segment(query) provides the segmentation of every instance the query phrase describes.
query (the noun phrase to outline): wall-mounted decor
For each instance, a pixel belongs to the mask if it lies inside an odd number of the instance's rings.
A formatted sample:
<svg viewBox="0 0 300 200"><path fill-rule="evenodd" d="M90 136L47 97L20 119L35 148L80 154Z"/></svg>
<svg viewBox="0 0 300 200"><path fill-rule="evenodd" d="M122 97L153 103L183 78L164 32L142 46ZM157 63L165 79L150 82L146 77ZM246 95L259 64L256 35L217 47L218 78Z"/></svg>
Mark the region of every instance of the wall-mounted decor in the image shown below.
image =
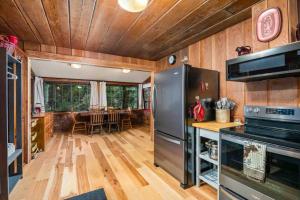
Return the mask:
<svg viewBox="0 0 300 200"><path fill-rule="evenodd" d="M262 42L268 42L276 38L280 33L281 32L282 20L281 12L279 8L271 8L262 12L258 18L256 26L256 31L258 40Z"/></svg>
<svg viewBox="0 0 300 200"><path fill-rule="evenodd" d="M189 60L188 56L184 56L181 60L181 61L183 64L187 64Z"/></svg>
<svg viewBox="0 0 300 200"><path fill-rule="evenodd" d="M176 55L171 55L170 57L169 55L168 62L170 65L174 65L176 62Z"/></svg>
<svg viewBox="0 0 300 200"><path fill-rule="evenodd" d="M236 48L236 52L238 53L238 57L239 56L245 55L251 53L251 47L249 46L241 46Z"/></svg>

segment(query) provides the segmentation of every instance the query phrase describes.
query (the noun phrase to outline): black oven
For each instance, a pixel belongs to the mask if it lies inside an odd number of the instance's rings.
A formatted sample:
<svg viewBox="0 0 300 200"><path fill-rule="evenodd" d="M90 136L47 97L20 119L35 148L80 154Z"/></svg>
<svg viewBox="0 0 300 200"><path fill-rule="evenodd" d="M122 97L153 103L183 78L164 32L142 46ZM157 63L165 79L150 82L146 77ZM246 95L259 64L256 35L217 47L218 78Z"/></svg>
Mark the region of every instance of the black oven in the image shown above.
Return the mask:
<svg viewBox="0 0 300 200"><path fill-rule="evenodd" d="M221 156L220 195L220 199L241 199L266 200L270 199L289 200L300 200L300 152L298 149L283 147L283 146L267 143L263 143L267 145L266 168L266 176L265 181L261 182L247 177L243 174L243 155L244 151L243 146L246 141L252 140L253 139L227 134L221 133L221 149L222 151ZM261 143L261 141L255 141Z"/></svg>

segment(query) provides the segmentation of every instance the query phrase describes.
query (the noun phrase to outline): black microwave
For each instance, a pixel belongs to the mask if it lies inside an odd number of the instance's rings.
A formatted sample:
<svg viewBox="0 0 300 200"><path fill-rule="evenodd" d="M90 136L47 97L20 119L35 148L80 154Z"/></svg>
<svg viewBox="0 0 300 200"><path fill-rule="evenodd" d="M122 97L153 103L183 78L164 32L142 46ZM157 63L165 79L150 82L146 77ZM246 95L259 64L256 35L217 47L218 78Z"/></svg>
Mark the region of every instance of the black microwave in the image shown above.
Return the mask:
<svg viewBox="0 0 300 200"><path fill-rule="evenodd" d="M245 82L285 77L292 76L300 76L300 42L296 42L287 45L267 50L246 55L233 59L226 61L226 77L228 81L234 81Z"/></svg>

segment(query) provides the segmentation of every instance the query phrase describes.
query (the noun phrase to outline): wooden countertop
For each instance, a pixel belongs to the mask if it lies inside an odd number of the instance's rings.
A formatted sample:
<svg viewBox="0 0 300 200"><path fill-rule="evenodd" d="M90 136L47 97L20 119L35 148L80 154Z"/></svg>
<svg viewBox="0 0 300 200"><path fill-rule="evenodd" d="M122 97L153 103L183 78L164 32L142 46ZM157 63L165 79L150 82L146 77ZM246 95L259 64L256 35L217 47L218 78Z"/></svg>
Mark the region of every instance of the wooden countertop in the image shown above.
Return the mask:
<svg viewBox="0 0 300 200"><path fill-rule="evenodd" d="M198 128L204 129L216 132L218 132L221 130L219 129L233 127L243 125L239 123L229 122L231 123L219 123L215 121L210 121L208 122L203 122L193 123L192 126Z"/></svg>

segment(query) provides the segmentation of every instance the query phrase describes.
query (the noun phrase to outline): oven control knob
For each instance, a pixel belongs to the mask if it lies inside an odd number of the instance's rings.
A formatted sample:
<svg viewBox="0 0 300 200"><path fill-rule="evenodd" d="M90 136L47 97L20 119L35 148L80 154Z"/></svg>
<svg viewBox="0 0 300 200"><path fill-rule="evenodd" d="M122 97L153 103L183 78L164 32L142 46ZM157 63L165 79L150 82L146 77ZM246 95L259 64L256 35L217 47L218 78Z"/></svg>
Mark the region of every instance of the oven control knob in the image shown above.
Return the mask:
<svg viewBox="0 0 300 200"><path fill-rule="evenodd" d="M254 108L253 112L255 113L259 113L260 112L260 108L256 107L258 108Z"/></svg>

